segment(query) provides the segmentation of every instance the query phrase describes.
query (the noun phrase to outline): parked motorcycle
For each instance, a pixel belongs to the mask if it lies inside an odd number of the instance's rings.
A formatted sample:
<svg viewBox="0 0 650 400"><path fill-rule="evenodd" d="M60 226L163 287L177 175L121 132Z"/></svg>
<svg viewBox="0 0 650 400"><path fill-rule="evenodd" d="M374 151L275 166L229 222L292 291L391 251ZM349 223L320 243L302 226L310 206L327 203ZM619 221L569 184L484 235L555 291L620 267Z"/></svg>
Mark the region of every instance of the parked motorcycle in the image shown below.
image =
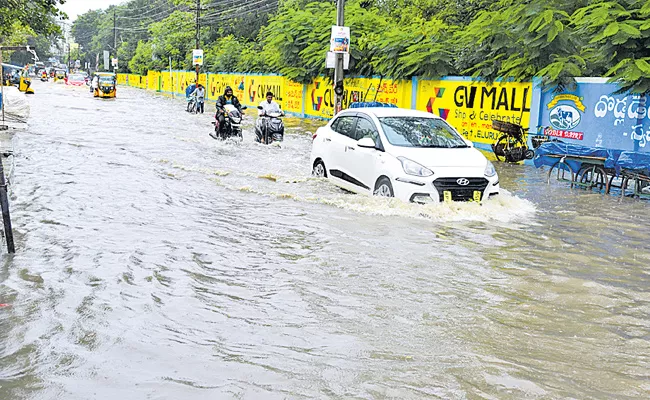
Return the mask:
<svg viewBox="0 0 650 400"><path fill-rule="evenodd" d="M210 136L218 140L224 140L233 137L243 139L242 128L242 123L243 115L236 107L230 104L226 104L223 108L217 108L217 111L215 115L215 119L212 123L215 127L214 133L210 133ZM223 114L224 118L223 126L220 127L219 116ZM242 110L245 110L247 107L243 105Z"/></svg>
<svg viewBox="0 0 650 400"><path fill-rule="evenodd" d="M255 132L256 136L255 140L260 143L266 144L270 144L274 142L282 142L284 134L284 125L282 120L283 112L272 112L270 113L266 113L258 118L256 122ZM258 106L258 109L262 110L263 106Z"/></svg>

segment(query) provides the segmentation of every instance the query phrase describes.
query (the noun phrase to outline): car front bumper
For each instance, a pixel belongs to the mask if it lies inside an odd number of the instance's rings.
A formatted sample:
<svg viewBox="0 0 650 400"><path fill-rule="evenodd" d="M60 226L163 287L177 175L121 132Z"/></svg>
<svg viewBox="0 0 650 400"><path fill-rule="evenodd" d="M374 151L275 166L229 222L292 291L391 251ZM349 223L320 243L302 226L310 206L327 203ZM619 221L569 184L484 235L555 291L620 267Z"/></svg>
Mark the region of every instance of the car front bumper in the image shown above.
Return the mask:
<svg viewBox="0 0 650 400"><path fill-rule="evenodd" d="M478 199L482 202L491 196L499 194L500 189L498 175L491 177L479 176L429 177L425 178L405 175L393 178L393 190L395 196L405 202L422 203L435 203L445 201L474 201ZM462 185L457 182L462 179L466 179L469 183Z"/></svg>

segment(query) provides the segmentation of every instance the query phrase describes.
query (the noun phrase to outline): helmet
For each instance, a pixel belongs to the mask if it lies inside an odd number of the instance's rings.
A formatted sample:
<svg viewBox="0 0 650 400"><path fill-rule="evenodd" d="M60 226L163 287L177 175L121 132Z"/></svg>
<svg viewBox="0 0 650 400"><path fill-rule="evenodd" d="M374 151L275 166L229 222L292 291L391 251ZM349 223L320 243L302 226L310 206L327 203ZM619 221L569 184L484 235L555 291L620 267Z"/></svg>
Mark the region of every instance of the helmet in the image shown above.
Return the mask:
<svg viewBox="0 0 650 400"><path fill-rule="evenodd" d="M226 94L230 91L231 92L233 92L232 88L230 86L226 86L225 91L224 89L224 94Z"/></svg>

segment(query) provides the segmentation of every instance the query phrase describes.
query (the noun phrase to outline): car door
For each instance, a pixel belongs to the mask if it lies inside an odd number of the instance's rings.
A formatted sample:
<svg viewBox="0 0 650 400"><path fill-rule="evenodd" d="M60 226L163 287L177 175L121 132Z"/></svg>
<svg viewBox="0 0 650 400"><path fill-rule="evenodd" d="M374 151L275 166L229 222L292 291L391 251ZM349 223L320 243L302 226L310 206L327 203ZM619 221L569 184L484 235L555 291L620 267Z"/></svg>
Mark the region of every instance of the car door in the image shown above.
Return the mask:
<svg viewBox="0 0 650 400"><path fill-rule="evenodd" d="M349 145L350 137L355 134L355 130L357 118L354 114L347 114L338 117L338 121L333 126L334 128L331 137L331 141L329 145L329 165L327 165L329 175L335 179L345 187L351 190L355 190L355 188L350 186L350 181L348 172L343 165L347 149L345 148Z"/></svg>
<svg viewBox="0 0 650 400"><path fill-rule="evenodd" d="M374 122L369 118L363 115L359 115L357 121L354 135L346 139L346 150L342 168L352 178L351 182L364 190L372 192L378 175L378 167L382 153L378 150L370 148L363 148L358 146L358 140L365 137L370 137L377 143L379 139L379 134Z"/></svg>

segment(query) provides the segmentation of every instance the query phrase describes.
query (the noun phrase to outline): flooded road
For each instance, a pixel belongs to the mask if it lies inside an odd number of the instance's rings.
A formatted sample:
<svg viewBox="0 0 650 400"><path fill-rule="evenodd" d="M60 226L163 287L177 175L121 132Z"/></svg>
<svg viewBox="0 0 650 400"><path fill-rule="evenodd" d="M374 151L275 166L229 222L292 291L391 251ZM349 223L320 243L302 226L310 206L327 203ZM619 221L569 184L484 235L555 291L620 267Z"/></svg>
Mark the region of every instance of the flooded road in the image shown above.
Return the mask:
<svg viewBox="0 0 650 400"><path fill-rule="evenodd" d="M559 183L545 184L545 174L529 166L497 165L504 194L484 205L466 204L419 206L349 194L308 175L311 134L321 122L287 120L288 133L281 147L254 144L249 116L244 143L218 143L209 137L211 115L195 116L183 112L184 103L135 89L119 88L116 101L92 99L86 89L35 82L36 95L30 98L31 124L12 138L16 154L11 203L17 254L1 257L0 278L0 328L0 399L523 399L646 399L650 391L650 211L649 204L570 189Z"/></svg>

